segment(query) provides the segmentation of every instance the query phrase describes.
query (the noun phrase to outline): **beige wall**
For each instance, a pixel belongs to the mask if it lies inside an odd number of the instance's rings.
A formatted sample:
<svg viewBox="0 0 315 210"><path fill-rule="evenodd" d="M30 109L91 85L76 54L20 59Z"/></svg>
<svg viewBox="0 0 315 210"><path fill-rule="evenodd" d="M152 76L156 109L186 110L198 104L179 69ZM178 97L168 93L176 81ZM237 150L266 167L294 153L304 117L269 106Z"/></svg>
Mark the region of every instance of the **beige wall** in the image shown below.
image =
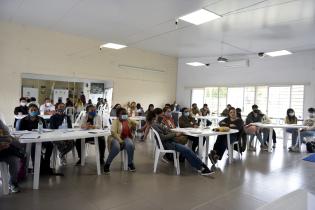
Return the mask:
<svg viewBox="0 0 315 210"><path fill-rule="evenodd" d="M13 109L17 105L21 92L21 73L30 73L63 76L70 76L81 78L103 80L114 80L113 103L126 103L127 101L134 100L143 104L145 110L150 102L158 106L168 102L175 101L177 65L177 58L166 56L137 49L130 47L120 50L99 49L100 41L93 40L81 37L34 28L27 26L18 25L5 22L0 22L0 95L1 99L0 106L0 110L4 115L7 121L12 122L13 116ZM133 68L119 67L119 65L124 65L142 67L149 69L161 70L164 72Z"/></svg>

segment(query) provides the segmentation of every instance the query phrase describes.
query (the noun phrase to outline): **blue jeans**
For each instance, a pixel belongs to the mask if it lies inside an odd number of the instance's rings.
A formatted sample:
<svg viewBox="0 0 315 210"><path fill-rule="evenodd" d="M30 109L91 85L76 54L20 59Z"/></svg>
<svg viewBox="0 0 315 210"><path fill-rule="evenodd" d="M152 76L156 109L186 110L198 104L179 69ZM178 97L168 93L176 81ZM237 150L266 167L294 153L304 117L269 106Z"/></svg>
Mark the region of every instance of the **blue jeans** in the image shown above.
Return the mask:
<svg viewBox="0 0 315 210"><path fill-rule="evenodd" d="M125 138L124 141L123 145L120 145L119 141L117 139L113 139L113 140L111 143L111 149L109 155L107 159L106 164L110 165L113 160L123 148L124 149L127 151L128 159L128 165L133 164L134 150L135 148L133 142L130 138Z"/></svg>
<svg viewBox="0 0 315 210"><path fill-rule="evenodd" d="M292 142L291 146L295 146L297 141L298 133L298 129L294 128L287 128L286 131L287 132L292 134Z"/></svg>
<svg viewBox="0 0 315 210"><path fill-rule="evenodd" d="M305 137L314 137L315 135L315 131L301 131L300 134L300 142L302 143Z"/></svg>
<svg viewBox="0 0 315 210"><path fill-rule="evenodd" d="M203 163L193 151L187 147L181 144L172 141L170 142L166 142L165 145L165 149L173 149L177 152L179 152L181 156L185 158L189 163L190 165L198 170L199 170L203 167L202 166Z"/></svg>

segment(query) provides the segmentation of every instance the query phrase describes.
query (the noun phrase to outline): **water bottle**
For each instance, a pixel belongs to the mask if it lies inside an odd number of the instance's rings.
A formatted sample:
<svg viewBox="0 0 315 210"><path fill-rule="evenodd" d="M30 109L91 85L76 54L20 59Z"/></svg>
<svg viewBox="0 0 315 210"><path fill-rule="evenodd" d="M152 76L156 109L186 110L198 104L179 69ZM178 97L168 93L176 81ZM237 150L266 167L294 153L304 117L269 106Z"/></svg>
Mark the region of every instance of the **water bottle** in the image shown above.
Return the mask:
<svg viewBox="0 0 315 210"><path fill-rule="evenodd" d="M67 129L67 122L66 117L64 117L63 122L61 126L59 126L59 129Z"/></svg>
<svg viewBox="0 0 315 210"><path fill-rule="evenodd" d="M41 133L39 134L43 133L43 122L40 120L39 119L38 126L38 133Z"/></svg>

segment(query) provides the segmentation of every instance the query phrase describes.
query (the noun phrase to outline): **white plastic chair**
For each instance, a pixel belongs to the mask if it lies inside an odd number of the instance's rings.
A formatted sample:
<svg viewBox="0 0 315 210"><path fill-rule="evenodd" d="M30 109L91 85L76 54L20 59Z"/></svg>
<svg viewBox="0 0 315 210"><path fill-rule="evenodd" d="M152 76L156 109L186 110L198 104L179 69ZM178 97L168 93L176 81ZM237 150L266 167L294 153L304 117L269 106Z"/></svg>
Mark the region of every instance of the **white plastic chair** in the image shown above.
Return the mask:
<svg viewBox="0 0 315 210"><path fill-rule="evenodd" d="M238 155L239 155L239 159L241 159L242 154L240 148L239 142L237 141L233 143L232 143L231 147L232 145L232 149L231 154L233 158L233 155L234 145L237 145Z"/></svg>
<svg viewBox="0 0 315 210"><path fill-rule="evenodd" d="M154 164L154 173L156 173L157 166L159 159L160 153L164 154L167 153L171 153L173 154L174 162L174 166L176 170L177 175L180 175L180 173L179 156L175 150L165 150L159 135L157 131L152 128L151 129L154 134L156 142L155 147L155 154L154 159L155 157Z"/></svg>
<svg viewBox="0 0 315 210"><path fill-rule="evenodd" d="M4 162L0 162L0 171L2 182L3 193L4 195L8 195L9 193L9 177L8 164Z"/></svg>
<svg viewBox="0 0 315 210"><path fill-rule="evenodd" d="M87 111L81 111L79 115L76 119L74 125L73 123L73 127L78 127L79 125L79 123L81 119L84 115L86 112Z"/></svg>
<svg viewBox="0 0 315 210"><path fill-rule="evenodd" d="M66 116L67 114L70 118L72 123L74 122L75 111L74 107L67 107L65 111L66 112Z"/></svg>
<svg viewBox="0 0 315 210"><path fill-rule="evenodd" d="M126 150L125 149L121 151L121 162L122 170L127 171L128 169L128 155Z"/></svg>

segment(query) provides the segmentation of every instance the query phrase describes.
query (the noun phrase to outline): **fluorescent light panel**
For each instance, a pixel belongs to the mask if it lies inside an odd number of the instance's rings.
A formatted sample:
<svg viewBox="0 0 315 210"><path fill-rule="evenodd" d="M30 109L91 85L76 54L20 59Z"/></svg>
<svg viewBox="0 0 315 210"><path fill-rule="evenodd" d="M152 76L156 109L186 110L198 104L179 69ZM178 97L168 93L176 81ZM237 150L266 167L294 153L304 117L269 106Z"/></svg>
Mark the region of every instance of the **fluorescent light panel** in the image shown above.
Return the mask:
<svg viewBox="0 0 315 210"><path fill-rule="evenodd" d="M204 9L201 9L183 16L178 19L197 25L198 25L214 20L219 18L222 16L216 15L216 14Z"/></svg>
<svg viewBox="0 0 315 210"><path fill-rule="evenodd" d="M264 53L267 55L273 57L287 55L292 54L292 52L285 50L281 50L279 51L270 52Z"/></svg>
<svg viewBox="0 0 315 210"><path fill-rule="evenodd" d="M117 49L121 49L127 47L126 45L117 44L113 43L108 43L101 45L100 48L106 48Z"/></svg>
<svg viewBox="0 0 315 210"><path fill-rule="evenodd" d="M200 62L190 62L185 64L196 67L201 66L202 66L206 65Z"/></svg>

